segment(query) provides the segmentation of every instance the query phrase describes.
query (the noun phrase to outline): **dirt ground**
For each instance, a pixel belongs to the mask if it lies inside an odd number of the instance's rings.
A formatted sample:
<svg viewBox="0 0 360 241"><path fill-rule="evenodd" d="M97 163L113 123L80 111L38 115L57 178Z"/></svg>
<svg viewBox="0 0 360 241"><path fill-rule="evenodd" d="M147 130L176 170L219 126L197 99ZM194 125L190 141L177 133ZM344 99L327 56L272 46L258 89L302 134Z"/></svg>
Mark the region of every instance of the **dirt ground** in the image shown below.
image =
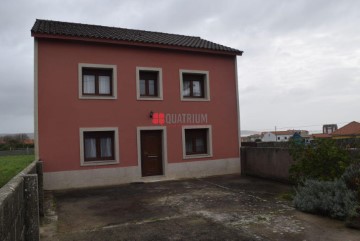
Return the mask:
<svg viewBox="0 0 360 241"><path fill-rule="evenodd" d="M46 193L46 217L42 219L41 236L41 241L68 241L75 240L79 241L142 240L188 240L275 240L298 241L323 240L330 241L334 240L349 241L360 240L360 231L346 228L343 222L296 211L289 202L281 198L282 194L290 191L291 187L279 183L235 175L229 175L209 178L180 180L176 181L140 183L102 188L74 190Z"/></svg>

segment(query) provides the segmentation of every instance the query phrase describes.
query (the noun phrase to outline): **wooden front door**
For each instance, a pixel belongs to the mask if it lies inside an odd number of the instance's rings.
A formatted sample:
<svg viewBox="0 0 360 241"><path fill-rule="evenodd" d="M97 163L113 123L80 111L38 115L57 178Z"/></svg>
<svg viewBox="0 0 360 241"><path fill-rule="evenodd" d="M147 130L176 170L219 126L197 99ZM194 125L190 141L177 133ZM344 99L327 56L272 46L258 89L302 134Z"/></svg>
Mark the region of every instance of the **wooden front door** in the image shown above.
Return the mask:
<svg viewBox="0 0 360 241"><path fill-rule="evenodd" d="M162 149L162 130L141 130L141 160L142 176L146 176L161 175L163 174Z"/></svg>

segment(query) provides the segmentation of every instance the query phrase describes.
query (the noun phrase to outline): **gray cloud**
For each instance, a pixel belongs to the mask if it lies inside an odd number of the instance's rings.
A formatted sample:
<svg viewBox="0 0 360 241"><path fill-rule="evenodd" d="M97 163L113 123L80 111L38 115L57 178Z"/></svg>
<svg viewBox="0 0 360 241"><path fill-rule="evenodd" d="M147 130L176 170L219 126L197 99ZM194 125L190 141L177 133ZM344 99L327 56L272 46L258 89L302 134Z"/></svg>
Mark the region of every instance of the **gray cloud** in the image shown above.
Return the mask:
<svg viewBox="0 0 360 241"><path fill-rule="evenodd" d="M48 1L42 0L24 1L3 0L0 10L0 114L0 132L33 132L33 40L30 36L30 30L36 18L96 24L200 36L206 39L245 51L244 56L238 58L239 87L241 109L241 124L243 129L265 130L280 127L316 125L313 129L320 129L322 123L336 123L356 120L360 120L360 98L358 92L360 88L360 34L358 30L360 22L360 1L354 0L343 1L331 0L293 0L261 0L247 1L225 0L221 1L195 0L126 0L122 1L108 0L101 1L89 0L60 0Z"/></svg>

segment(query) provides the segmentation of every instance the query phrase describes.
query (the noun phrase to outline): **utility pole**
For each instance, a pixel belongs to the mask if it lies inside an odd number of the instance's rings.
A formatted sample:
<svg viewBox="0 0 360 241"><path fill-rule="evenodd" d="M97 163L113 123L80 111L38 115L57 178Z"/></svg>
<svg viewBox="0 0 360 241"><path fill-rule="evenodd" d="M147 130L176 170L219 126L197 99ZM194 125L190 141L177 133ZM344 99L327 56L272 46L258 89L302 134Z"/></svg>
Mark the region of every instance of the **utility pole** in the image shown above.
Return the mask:
<svg viewBox="0 0 360 241"><path fill-rule="evenodd" d="M277 127L275 125L275 133L276 143L277 141Z"/></svg>

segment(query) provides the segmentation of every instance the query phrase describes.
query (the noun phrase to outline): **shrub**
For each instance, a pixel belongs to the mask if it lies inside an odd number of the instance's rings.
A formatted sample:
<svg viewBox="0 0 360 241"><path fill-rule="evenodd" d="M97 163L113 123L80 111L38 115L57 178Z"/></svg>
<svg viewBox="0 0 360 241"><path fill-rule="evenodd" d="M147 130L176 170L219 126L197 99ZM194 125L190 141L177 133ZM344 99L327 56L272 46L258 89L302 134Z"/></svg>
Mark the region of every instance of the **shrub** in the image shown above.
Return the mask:
<svg viewBox="0 0 360 241"><path fill-rule="evenodd" d="M348 188L353 191L356 192L358 202L360 202L360 163L354 163L347 168L342 176L342 178Z"/></svg>
<svg viewBox="0 0 360 241"><path fill-rule="evenodd" d="M348 165L349 167L351 160L347 151L336 144L334 140L321 139L310 145L305 145L301 143L294 141L291 144L290 153L295 161L295 162L291 167L289 171L290 176L290 180L297 184L301 183L303 179L310 179L326 181L334 180L340 178Z"/></svg>
<svg viewBox="0 0 360 241"><path fill-rule="evenodd" d="M329 216L335 218L340 219L344 219L347 217L351 210L353 210L356 205L356 200L354 192L348 189L344 181L341 179L333 181L327 181L309 180L309 179L304 181L303 185L298 187L294 199L294 206L298 209L302 211L312 213L316 213Z"/></svg>
<svg viewBox="0 0 360 241"><path fill-rule="evenodd" d="M351 209L347 217L345 222L346 226L353 228L355 228L360 229L360 206L355 206L355 207Z"/></svg>

